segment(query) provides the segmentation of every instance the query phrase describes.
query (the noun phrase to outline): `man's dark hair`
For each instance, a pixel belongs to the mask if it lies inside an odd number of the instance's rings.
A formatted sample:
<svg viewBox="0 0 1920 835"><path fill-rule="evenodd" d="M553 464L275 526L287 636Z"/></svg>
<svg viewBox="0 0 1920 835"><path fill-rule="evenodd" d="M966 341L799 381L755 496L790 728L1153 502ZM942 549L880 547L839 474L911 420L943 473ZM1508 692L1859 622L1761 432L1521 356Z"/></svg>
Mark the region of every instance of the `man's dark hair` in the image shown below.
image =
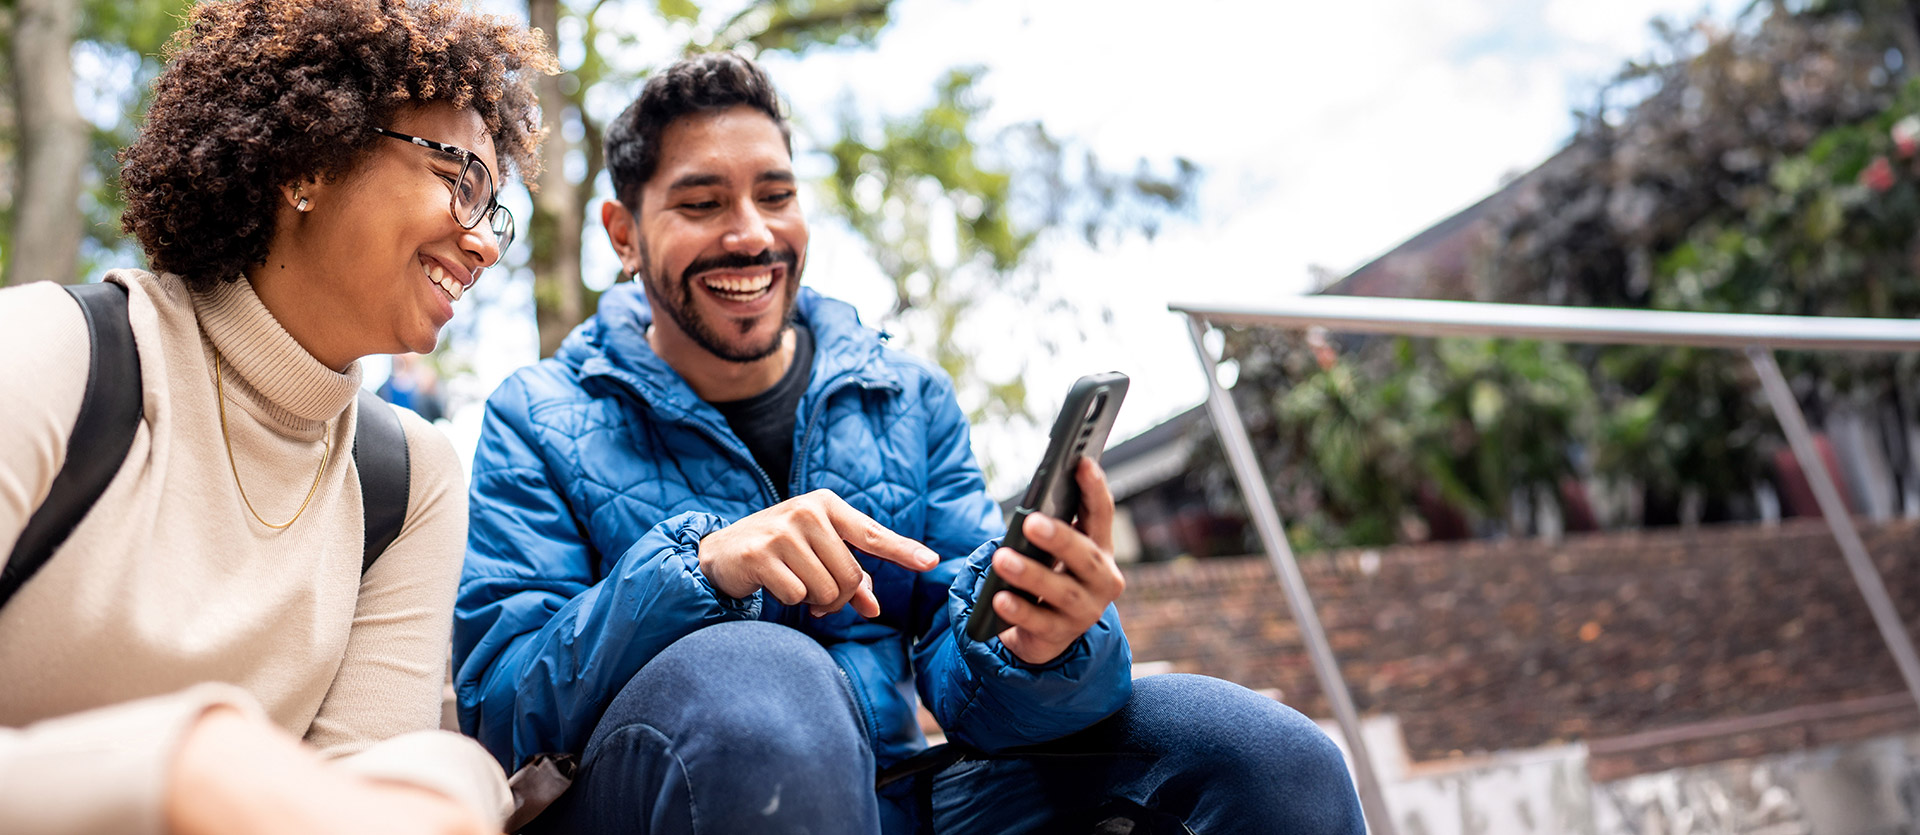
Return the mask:
<svg viewBox="0 0 1920 835"><path fill-rule="evenodd" d="M240 279L245 268L264 261L275 227L278 188L310 179L333 181L348 172L398 108L443 101L478 112L496 150L502 181L515 170L535 175L542 131L532 75L556 70L541 34L510 20L468 12L455 0L234 0L199 3L170 44L166 66L153 84L154 100L138 139L120 154L124 230L138 239L155 271L178 273L197 288Z"/></svg>
<svg viewBox="0 0 1920 835"><path fill-rule="evenodd" d="M687 115L745 105L765 113L779 127L791 157L791 132L771 81L756 63L733 52L702 53L678 62L648 80L638 98L607 127L604 141L606 164L617 198L630 211L638 211L641 189L658 168L661 134L674 120Z"/></svg>

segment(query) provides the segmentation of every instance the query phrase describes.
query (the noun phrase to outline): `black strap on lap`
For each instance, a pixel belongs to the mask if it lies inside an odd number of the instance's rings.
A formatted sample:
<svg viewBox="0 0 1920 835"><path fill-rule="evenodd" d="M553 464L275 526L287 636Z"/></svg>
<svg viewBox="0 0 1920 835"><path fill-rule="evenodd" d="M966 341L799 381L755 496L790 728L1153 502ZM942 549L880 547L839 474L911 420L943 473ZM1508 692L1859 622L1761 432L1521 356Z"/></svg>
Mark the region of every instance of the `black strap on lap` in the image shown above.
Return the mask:
<svg viewBox="0 0 1920 835"><path fill-rule="evenodd" d="M959 743L950 742L932 746L879 771L876 777L876 788L883 788L893 783L927 773L940 771L964 759L977 756L979 752Z"/></svg>
<svg viewBox="0 0 1920 835"><path fill-rule="evenodd" d="M47 496L28 521L0 574L0 607L50 558L92 507L124 462L143 416L141 368L128 317L127 289L119 284L104 282L64 288L79 304L88 329L91 347L88 378L79 414L69 441L65 463L54 479Z"/></svg>

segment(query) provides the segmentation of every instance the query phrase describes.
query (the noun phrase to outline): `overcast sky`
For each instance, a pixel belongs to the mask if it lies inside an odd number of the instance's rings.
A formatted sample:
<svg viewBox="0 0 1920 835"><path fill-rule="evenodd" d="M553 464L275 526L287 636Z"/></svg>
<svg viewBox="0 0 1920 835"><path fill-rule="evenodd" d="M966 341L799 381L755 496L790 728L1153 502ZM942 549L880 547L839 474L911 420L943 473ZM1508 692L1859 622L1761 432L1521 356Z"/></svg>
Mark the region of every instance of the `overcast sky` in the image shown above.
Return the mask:
<svg viewBox="0 0 1920 835"><path fill-rule="evenodd" d="M1157 237L1097 252L1069 244L1049 252L1051 290L1110 304L1117 324L1049 361L1029 361L1029 391L1044 418L1079 374L1117 367L1135 379L1114 436L1122 439L1202 401L1205 386L1181 321L1165 308L1172 301L1276 301L1309 289L1310 264L1344 273L1496 189L1504 178L1535 166L1568 139L1572 109L1590 104L1594 92L1624 61L1655 49L1650 19L1728 21L1736 6L1687 0L1354 0L1338 3L1198 2L1115 2L1111 0L903 0L897 21L874 50L768 63L797 114L828 113L847 89L865 104L901 113L926 104L933 82L948 66L984 64L991 125L1041 118L1052 133L1092 147L1109 166L1187 156L1207 171L1197 215ZM854 301L871 322L885 312L891 295L852 242L816 230L810 285ZM1001 492L1017 489L1044 441L1044 431L999 433L976 431L976 448L1000 464L994 481ZM978 334L989 369L1013 369L1025 354L1002 332Z"/></svg>
<svg viewBox="0 0 1920 835"><path fill-rule="evenodd" d="M960 337L978 348L986 372L1006 375L1026 361L1031 404L1045 422L1074 377L1093 371L1120 369L1134 378L1114 436L1118 441L1202 401L1205 386L1182 322L1165 308L1173 301L1278 301L1309 289L1310 265L1344 273L1498 188L1503 179L1540 163L1570 137L1572 115L1624 61L1655 49L1650 19L1729 21L1739 4L1726 0L1356 0L1316 3L1108 0L902 0L876 48L815 52L799 62L768 55L765 62L800 123L830 126L843 96L853 96L863 112L904 114L929 105L936 82L951 66L984 65L988 129L1033 119L1124 171L1138 158L1164 164L1179 155L1201 164L1206 174L1195 217L1167 227L1158 238L1094 251L1069 241L1046 251L1048 292L1106 303L1116 318L1110 329L1091 322L1090 338L1049 359L1018 338L1019 309L1006 309L1016 328L991 320ZM869 324L882 322L892 291L854 241L816 210L807 284L856 304ZM979 428L975 448L995 465L995 491L1017 491L1045 443L1044 429ZM490 386L533 355L530 323L484 321L478 385ZM611 271L602 236L588 229L589 273ZM642 52L685 42L683 30L641 37ZM666 60L665 53L628 56L638 64Z"/></svg>

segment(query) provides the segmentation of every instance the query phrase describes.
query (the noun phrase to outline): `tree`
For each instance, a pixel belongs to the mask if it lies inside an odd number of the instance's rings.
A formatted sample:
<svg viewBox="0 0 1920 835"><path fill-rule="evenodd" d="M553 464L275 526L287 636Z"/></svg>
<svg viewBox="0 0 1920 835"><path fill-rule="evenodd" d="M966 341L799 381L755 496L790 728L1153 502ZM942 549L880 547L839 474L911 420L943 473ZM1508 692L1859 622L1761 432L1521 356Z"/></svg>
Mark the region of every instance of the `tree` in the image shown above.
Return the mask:
<svg viewBox="0 0 1920 835"><path fill-rule="evenodd" d="M1901 160L1892 127L1920 104L1903 80L1920 53L1912 4L1879 0L1818 3L1796 12L1779 3L1758 5L1731 30L1662 28L1672 60L1630 64L1583 121L1562 165L1543 171L1500 225L1479 283L1484 297L1503 301L1800 315L1912 316L1920 313L1920 294L1913 293L1917 246L1913 191L1889 160ZM1688 496L1697 497L1704 521L1751 515L1750 490L1766 478L1777 435L1750 368L1724 352L1620 347L1583 352L1605 408L1594 460L1599 472L1613 481L1640 486L1647 522L1679 521ZM1882 357L1788 354L1781 358L1816 421L1827 406L1844 401L1913 415L1914 399L1892 386L1900 361ZM1633 84L1652 90L1630 108L1607 103Z"/></svg>
<svg viewBox="0 0 1920 835"><path fill-rule="evenodd" d="M953 337L990 297L1013 298L1039 309L1065 313L1066 301L1045 294L1035 245L1056 231L1072 231L1091 244L1137 232L1151 235L1165 218L1186 210L1200 173L1194 165L1175 159L1167 175L1158 175L1143 161L1132 174L1115 174L1032 122L983 137L978 124L988 104L974 92L983 69L961 67L942 79L925 109L908 115L861 114L849 101L836 124L797 123L831 158L826 208L846 221L895 288L896 302L887 323L953 374L976 420L1025 416L1025 392L1019 376L987 381L977 371L970 348ZM584 288L580 253L585 211L602 169L602 128L655 67L619 64L610 51L641 53L642 27L621 0L595 0L590 4L529 0L534 25L549 32L566 71L541 86L543 114L551 132L529 237L542 354L552 353L568 331L592 312L594 293ZM872 46L892 17L892 0L755 0L728 14L694 0L651 0L653 38L678 38L677 54L723 49L802 56L817 48ZM947 235L958 239L957 251L946 257L928 242Z"/></svg>
<svg viewBox="0 0 1920 835"><path fill-rule="evenodd" d="M70 53L75 33L76 0L16 0L9 54L18 139L10 233L9 282L47 278L68 283L80 277L75 265L83 230L78 207L87 146L87 128L75 105Z"/></svg>
<svg viewBox="0 0 1920 835"><path fill-rule="evenodd" d="M1824 130L1868 117L1889 105L1895 82L1884 58L1900 39L1883 29L1868 28L1856 14L1820 10L1794 14L1777 3L1753 9L1767 13L1725 31L1703 25L1686 29L1655 21L1669 60L1629 62L1583 114L1563 164L1538 172L1497 229L1490 257L1478 279L1482 298L1552 304L1646 307L1650 302L1658 258L1704 218L1737 210L1767 191L1771 166L1807 147Z"/></svg>
<svg viewBox="0 0 1920 835"><path fill-rule="evenodd" d="M562 59L563 73L538 81L543 118L550 131L541 155L547 166L535 190L534 211L529 224L535 308L541 355L552 355L568 332L592 313L596 295L587 288L582 268L583 232L589 222L587 210L604 167L602 140L605 122L619 111L597 112L589 95L597 89L632 89L653 67L629 67L612 60L611 51L640 53L640 29L657 21L636 21L632 2L620 0L528 0L529 25L547 33L556 57ZM657 14L664 34L684 39L679 54L708 49L780 49L799 53L816 46L852 42L869 43L888 18L891 0L833 0L793 3L782 0L754 0L708 31L697 26L708 11L693 0L649 0L646 11Z"/></svg>
<svg viewBox="0 0 1920 835"><path fill-rule="evenodd" d="M56 34L37 33L15 27L27 3L12 4L14 17L0 15L0 37L7 42L9 83L0 84L0 154L11 161L0 176L20 185L16 188L0 188L0 254L5 258L0 283L48 278L69 282L93 278L104 262L130 262L138 250L120 236L118 218L121 204L115 180L117 150L130 142L148 102L148 83L158 71L161 49L184 18L192 0L144 0L132 4L113 0L68 0L64 13L69 20L64 47L51 45ZM82 55L99 70L92 76L76 78L66 70L65 114L50 117L61 124L56 154L31 159L23 138L40 118L26 112L20 76L40 77L61 72L71 55ZM109 124L90 123L75 107L76 100L90 103L89 111L113 114ZM44 53L45 66L29 55ZM28 186L35 179L47 187ZM59 246L48 243L62 235Z"/></svg>
<svg viewBox="0 0 1920 835"><path fill-rule="evenodd" d="M1601 94L1566 151L1522 180L1470 282L1479 298L1497 301L1735 312L1908 317L1920 310L1920 88L1901 80L1920 53L1914 3L1853 0L1790 10L1785 3L1757 3L1729 29L1656 25L1666 58L1630 63ZM1342 353L1293 335L1228 330L1225 355L1239 364L1235 392L1296 541L1303 545L1377 544L1441 533L1455 514L1479 531L1527 532L1524 505L1555 501L1559 482L1591 476L1641 493L1645 523L1751 517L1753 486L1765 479L1777 440L1773 421L1744 362L1724 351L1540 346L1515 342L1345 339ZM1913 359L1788 354L1782 360L1814 415L1839 402L1892 411L1911 422L1920 405L1894 381L1912 378ZM1201 486L1227 495L1217 459Z"/></svg>
<svg viewBox="0 0 1920 835"><path fill-rule="evenodd" d="M1153 235L1161 218L1187 209L1200 172L1185 159L1175 159L1170 175L1158 175L1143 161L1131 177L1105 172L1091 154L1073 161L1066 146L1035 121L1012 126L983 142L976 137L978 121L988 104L975 92L983 68L950 70L927 109L870 127L847 105L831 152L835 167L828 184L832 207L867 245L868 252L893 286L895 300L888 319L906 323L912 347L931 357L959 383L972 420L1024 418L1026 390L1021 372L1000 380L985 380L977 370L975 347L958 338L963 325L991 295L1014 300L1024 309L1023 324L1040 348L1056 348L1055 324L1077 327L1066 320L1075 305L1044 290L1044 268L1032 259L1034 247L1053 232L1072 231L1089 245L1132 232ZM943 233L954 236L953 252L945 255L930 243Z"/></svg>
<svg viewBox="0 0 1920 835"><path fill-rule="evenodd" d="M1562 345L1510 340L1330 337L1317 331L1303 334L1255 328L1226 329L1223 354L1237 363L1237 381L1232 391L1281 514L1293 525L1288 536L1298 548L1372 546L1500 531L1520 536L1534 531L1532 508L1557 501L1561 483L1580 474L1576 453L1592 438L1593 395L1585 372ZM1218 448L1205 444L1195 485L1229 516L1241 506Z"/></svg>
<svg viewBox="0 0 1920 835"><path fill-rule="evenodd" d="M988 298L1009 297L1058 314L1068 307L1062 299L1047 296L1037 244L1056 232L1098 243L1122 234L1152 234L1166 218L1185 210L1200 172L1179 159L1164 176L1143 163L1130 173L1115 173L1034 122L985 136L978 125L987 105L972 91L982 71L963 68L939 84L926 110L902 116L844 110L841 121L798 122L838 168L828 176L828 210L847 220L898 290L890 324L953 371L977 417L1024 415L1024 392L1018 378L983 381L952 335ZM537 82L547 136L544 174L531 188L535 206L526 221L527 261L499 271L531 280L541 354L549 354L596 306L595 290L620 277L585 275L589 205L603 182L603 124L623 108L656 65L692 51L723 49L804 56L817 49L870 47L892 18L892 0L750 0L722 5L680 0L527 0L529 22L545 32L565 71ZM75 45L52 53L82 55L113 72L105 79L82 78L78 95L98 124L79 123L91 141L53 143L67 150L83 148L78 182L87 188L47 210L20 211L29 192L15 188L16 204L0 207L0 254L15 255L7 234L13 219L56 217L81 230L82 241L56 249L80 253L79 265L60 268L62 278L92 275L98 261L134 261L136 249L119 237L113 151L131 141L144 109L146 83L158 70L162 46L182 20L192 0L79 0ZM927 249L927 238L952 234L965 242L951 258ZM24 118L0 120L0 151L29 122ZM470 328L485 317L465 317L451 332L460 342L477 338ZM0 85L0 117L14 107L14 85ZM907 226L874 221L895 210L916 220ZM866 202L864 182L878 185L881 203ZM10 68L27 63L18 49ZM921 283L938 275L938 285L928 290ZM56 0L18 0L19 7ZM0 28L21 18L0 16ZM33 165L36 176L55 167ZM71 106L76 93L57 98Z"/></svg>

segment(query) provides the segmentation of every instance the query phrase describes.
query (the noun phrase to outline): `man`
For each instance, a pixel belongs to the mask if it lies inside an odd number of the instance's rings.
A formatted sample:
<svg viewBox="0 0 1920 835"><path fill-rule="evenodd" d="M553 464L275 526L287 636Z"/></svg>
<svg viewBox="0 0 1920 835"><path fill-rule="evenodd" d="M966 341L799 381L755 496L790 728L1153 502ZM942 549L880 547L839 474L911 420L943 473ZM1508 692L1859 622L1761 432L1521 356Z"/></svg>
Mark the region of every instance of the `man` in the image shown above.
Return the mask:
<svg viewBox="0 0 1920 835"><path fill-rule="evenodd" d="M536 831L825 833L1179 831L1362 832L1358 805L1337 748L1300 714L1231 684L1193 675L1130 680L1130 654L1112 605L1124 584L1111 556L1112 501L1100 469L1086 461L1076 473L1086 498L1079 530L1038 516L1024 530L1064 566L1059 572L997 547L1003 522L975 463L949 380L928 364L886 348L846 305L800 288L808 231L796 198L788 131L770 81L746 58L716 53L686 60L655 76L606 134L608 166L618 197L600 215L618 256L639 283L616 286L553 358L518 373L491 397L474 470L471 536L455 634L460 721L511 768L544 751L581 754L577 782L535 825ZM1043 604L1004 593L991 602L1012 627L984 644L962 634L988 561ZM911 687L953 740L948 756L910 757L923 748Z"/></svg>

